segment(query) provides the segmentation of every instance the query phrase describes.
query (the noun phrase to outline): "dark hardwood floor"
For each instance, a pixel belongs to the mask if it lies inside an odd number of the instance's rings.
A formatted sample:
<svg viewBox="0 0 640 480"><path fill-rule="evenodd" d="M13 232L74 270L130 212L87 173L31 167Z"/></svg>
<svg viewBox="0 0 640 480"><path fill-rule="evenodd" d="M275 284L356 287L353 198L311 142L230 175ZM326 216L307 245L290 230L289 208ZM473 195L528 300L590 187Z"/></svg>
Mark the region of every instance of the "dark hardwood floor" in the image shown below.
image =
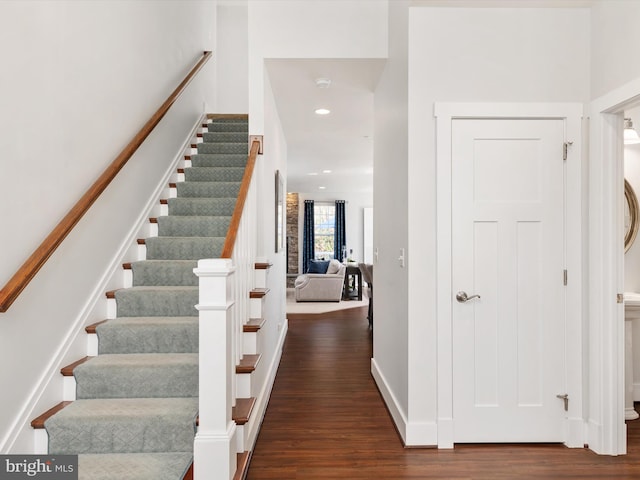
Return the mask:
<svg viewBox="0 0 640 480"><path fill-rule="evenodd" d="M629 455L616 457L599 456L587 449L569 449L556 444L514 445L458 445L452 450L404 448L370 374L371 337L366 318L366 307L318 316L292 315L280 366L262 428L255 447L247 476L249 480L276 479L356 479L378 480L383 479L489 479L493 480L530 479L640 479L640 420L628 423Z"/></svg>

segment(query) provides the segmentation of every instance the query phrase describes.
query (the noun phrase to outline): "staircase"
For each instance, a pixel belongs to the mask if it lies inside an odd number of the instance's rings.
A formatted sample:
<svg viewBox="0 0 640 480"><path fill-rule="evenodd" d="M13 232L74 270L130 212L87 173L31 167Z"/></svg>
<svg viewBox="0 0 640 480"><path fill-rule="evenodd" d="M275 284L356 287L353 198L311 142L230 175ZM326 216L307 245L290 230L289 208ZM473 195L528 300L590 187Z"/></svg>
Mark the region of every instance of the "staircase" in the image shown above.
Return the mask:
<svg viewBox="0 0 640 480"><path fill-rule="evenodd" d="M112 318L88 327L86 333L96 337L97 351L62 369L70 398L34 420L31 426L47 434L49 454L79 454L79 479L156 480L188 479L193 477L193 451L199 411L199 313L195 306L199 301L199 281L194 272L200 258L220 258L244 173L248 149L248 121L245 115L214 117L203 126L198 143L191 146L197 153L185 156L185 167L178 170L178 182L170 184L170 198L162 201L163 215L149 220L157 234L138 241L144 259L123 265L131 286L106 293L115 313ZM261 357L256 351L239 359L237 369L239 391L251 392L249 377ZM235 400L234 419L239 426L248 421L254 401L250 397ZM253 336L261 323L255 319L244 329ZM249 455L244 453L239 456L239 471Z"/></svg>

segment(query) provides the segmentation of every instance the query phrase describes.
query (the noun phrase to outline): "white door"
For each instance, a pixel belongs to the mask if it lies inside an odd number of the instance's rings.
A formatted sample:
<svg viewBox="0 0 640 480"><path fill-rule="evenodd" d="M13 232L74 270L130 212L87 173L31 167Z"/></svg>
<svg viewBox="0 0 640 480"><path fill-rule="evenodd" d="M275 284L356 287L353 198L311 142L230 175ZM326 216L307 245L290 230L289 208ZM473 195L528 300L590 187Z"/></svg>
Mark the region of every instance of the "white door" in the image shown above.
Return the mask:
<svg viewBox="0 0 640 480"><path fill-rule="evenodd" d="M562 442L565 416L564 401L556 397L565 393L564 232L564 167L563 162L564 124L562 120L530 119L454 119L452 125L452 180L453 394L454 442ZM456 300L456 292L465 292L469 300Z"/></svg>

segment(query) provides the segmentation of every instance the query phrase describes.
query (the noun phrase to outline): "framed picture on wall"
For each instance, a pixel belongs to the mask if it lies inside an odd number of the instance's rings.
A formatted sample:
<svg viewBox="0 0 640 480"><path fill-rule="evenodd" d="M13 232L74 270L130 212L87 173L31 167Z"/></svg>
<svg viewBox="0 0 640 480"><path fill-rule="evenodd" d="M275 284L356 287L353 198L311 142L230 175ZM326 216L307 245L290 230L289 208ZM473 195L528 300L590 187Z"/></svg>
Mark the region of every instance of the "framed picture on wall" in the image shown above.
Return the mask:
<svg viewBox="0 0 640 480"><path fill-rule="evenodd" d="M275 173L275 253L281 252L284 248L284 223L285 219L284 204L284 180L278 169Z"/></svg>

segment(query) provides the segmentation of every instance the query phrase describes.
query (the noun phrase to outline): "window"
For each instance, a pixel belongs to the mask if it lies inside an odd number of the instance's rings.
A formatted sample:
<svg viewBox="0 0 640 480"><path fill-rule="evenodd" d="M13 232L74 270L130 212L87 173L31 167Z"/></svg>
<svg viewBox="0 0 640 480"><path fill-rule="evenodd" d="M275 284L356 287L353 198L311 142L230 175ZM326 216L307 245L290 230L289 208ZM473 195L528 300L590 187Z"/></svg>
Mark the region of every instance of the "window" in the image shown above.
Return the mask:
<svg viewBox="0 0 640 480"><path fill-rule="evenodd" d="M334 244L335 222L335 205L331 204L314 204L314 236L315 258L327 260L334 258Z"/></svg>

